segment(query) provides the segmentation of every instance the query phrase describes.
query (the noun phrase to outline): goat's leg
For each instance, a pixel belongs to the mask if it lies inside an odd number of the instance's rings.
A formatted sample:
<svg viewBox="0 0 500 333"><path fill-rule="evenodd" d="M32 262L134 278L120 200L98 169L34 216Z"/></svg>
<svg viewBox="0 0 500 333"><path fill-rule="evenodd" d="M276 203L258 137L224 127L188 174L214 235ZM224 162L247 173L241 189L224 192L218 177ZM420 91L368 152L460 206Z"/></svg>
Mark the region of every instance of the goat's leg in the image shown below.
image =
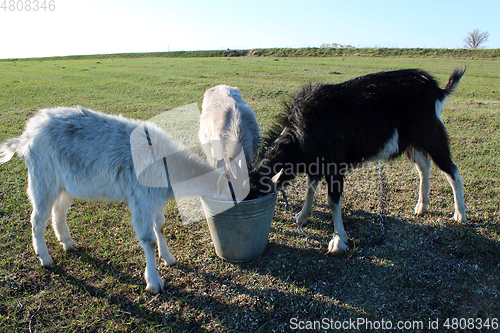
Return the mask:
<svg viewBox="0 0 500 333"><path fill-rule="evenodd" d="M157 214L155 221L154 230L158 246L159 255L163 260L167 266L175 265L176 260L169 250L165 239L162 230L165 222L165 218L163 212Z"/></svg>
<svg viewBox="0 0 500 333"><path fill-rule="evenodd" d="M307 191L303 207L297 217L297 223L302 226L305 226L307 223L307 218L311 216L312 210L312 206L315 193L319 183L319 179L314 176L308 175L307 184Z"/></svg>
<svg viewBox="0 0 500 333"><path fill-rule="evenodd" d="M465 211L466 207L464 203L463 196L463 188L464 190L462 179L458 171L458 169L455 165L455 170L451 172L445 172L445 175L453 190L454 196L454 201L455 211L453 219L458 222L466 222L466 218Z"/></svg>
<svg viewBox="0 0 500 333"><path fill-rule="evenodd" d="M155 217L151 210L144 207L141 208L141 204L130 202L130 206L132 213L132 222L138 241L145 251L146 259L145 279L147 284L146 289L149 292L153 294L157 294L163 291L164 285L156 266L156 255L155 251L156 245L156 240L154 230L154 223L153 218Z"/></svg>
<svg viewBox="0 0 500 333"><path fill-rule="evenodd" d="M28 195L31 201L33 208L31 216L32 232L32 240L35 253L44 267L52 267L53 263L53 259L49 255L45 237L46 228L50 217L51 208L56 198L56 194L51 193L49 189L44 184L44 182L38 182L36 177L29 176L28 177Z"/></svg>
<svg viewBox="0 0 500 333"><path fill-rule="evenodd" d="M48 222L50 218L50 208L42 204L38 203L33 205L33 211L31 215L32 232L32 236L33 246L35 253L39 259L42 266L47 267L52 267L53 263L53 260L49 254L45 238L45 233Z"/></svg>
<svg viewBox="0 0 500 333"><path fill-rule="evenodd" d="M68 226L66 220L67 213L69 210L73 201L73 197L66 192L62 190L59 196L52 207L52 225L57 238L63 246L65 251L72 251L76 250L76 244L72 238L70 234Z"/></svg>
<svg viewBox="0 0 500 333"><path fill-rule="evenodd" d="M140 239L140 243L145 252L146 260L145 278L147 285L145 290L153 294L158 294L164 290L164 284L160 276L156 266L155 242L153 234L151 238L144 238Z"/></svg>
<svg viewBox="0 0 500 333"><path fill-rule="evenodd" d="M444 173L448 181L452 188L454 196L454 206L455 210L453 219L458 222L465 222L467 221L465 213L466 207L464 203L463 196L463 192L464 188L463 186L462 179L455 164L450 160L450 164L443 168L440 167Z"/></svg>
<svg viewBox="0 0 500 333"><path fill-rule="evenodd" d="M153 240L144 240L143 238L140 242L145 251L146 256L146 260L145 279L147 284L146 289L149 292L153 294L158 294L164 290L164 284L160 276L156 266L155 241Z"/></svg>
<svg viewBox="0 0 500 333"><path fill-rule="evenodd" d="M446 177L452 188L454 195L454 205L455 207L454 220L458 222L466 222L465 209L466 209L463 198L463 188L462 179L455 164L453 163L448 145L448 141L446 132L443 125L438 128L437 135L433 135L433 143L431 144L425 149L429 154L436 165L444 172Z"/></svg>
<svg viewBox="0 0 500 333"><path fill-rule="evenodd" d="M334 225L334 233L333 237L329 243L328 250L328 254L340 254L344 252L349 247L346 243L347 239L347 235L344 229L342 220L341 211L342 199L341 195L343 190L343 182L344 180L342 176L327 176L326 178L328 185L328 203L330 207L332 214Z"/></svg>
<svg viewBox="0 0 500 333"><path fill-rule="evenodd" d="M416 215L420 215L427 212L427 207L429 203L429 195L431 182L430 181L430 176L431 164L425 153L411 149L413 150L409 154L411 159L415 164L417 170L419 174L420 179L419 196L417 204L414 211Z"/></svg>

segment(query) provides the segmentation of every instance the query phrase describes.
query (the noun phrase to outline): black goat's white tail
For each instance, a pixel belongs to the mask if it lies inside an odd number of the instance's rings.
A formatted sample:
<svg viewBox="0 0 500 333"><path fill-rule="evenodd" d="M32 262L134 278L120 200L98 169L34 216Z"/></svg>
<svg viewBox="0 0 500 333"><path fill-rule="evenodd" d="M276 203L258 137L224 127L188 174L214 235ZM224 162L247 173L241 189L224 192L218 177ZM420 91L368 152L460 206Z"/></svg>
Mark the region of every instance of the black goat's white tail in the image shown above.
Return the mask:
<svg viewBox="0 0 500 333"><path fill-rule="evenodd" d="M18 149L20 145L21 141L19 138L12 138L0 144L0 164L2 164L8 162L17 151L18 153Z"/></svg>
<svg viewBox="0 0 500 333"><path fill-rule="evenodd" d="M447 95L453 94L457 89L459 85L460 81L460 80L465 73L466 69L466 67L462 68L458 68L453 71L450 76L446 85L444 89L445 90Z"/></svg>

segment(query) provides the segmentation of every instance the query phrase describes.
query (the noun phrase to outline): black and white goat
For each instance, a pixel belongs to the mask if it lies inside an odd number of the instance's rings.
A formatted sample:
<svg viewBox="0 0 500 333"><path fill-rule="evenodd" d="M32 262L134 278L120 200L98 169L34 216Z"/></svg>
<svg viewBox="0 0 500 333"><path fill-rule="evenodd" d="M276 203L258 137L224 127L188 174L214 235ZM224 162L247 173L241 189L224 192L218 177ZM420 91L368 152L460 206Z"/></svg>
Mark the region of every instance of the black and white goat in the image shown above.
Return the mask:
<svg viewBox="0 0 500 333"><path fill-rule="evenodd" d="M167 200L174 200L174 195L181 198L203 196L219 200L231 200L227 180L223 173L214 169L204 161L192 154L153 124L132 120L119 116L112 116L78 107L43 109L27 122L26 128L20 137L8 140L0 145L0 164L9 161L15 153L23 156L28 170L28 195L34 208L31 217L34 250L43 266L52 266L53 261L48 251L45 239L46 227L52 213L52 225L56 235L66 251L75 249L76 245L71 236L66 221L66 216L74 198L127 202L132 213L131 221L138 239L146 254L145 278L148 292L157 293L162 291L164 285L156 267L155 243L157 243L159 255L168 266L177 262L168 249L162 230L165 221L164 208Z"/></svg>
<svg viewBox="0 0 500 333"><path fill-rule="evenodd" d="M209 163L215 166L223 161L227 171L236 177L236 173L233 166L230 162L236 159L242 148L247 164L250 164L254 159L261 145L261 133L254 112L247 103L243 100L239 91L237 88L223 85L210 88L205 92L202 107L202 113L200 120L199 138Z"/></svg>
<svg viewBox="0 0 500 333"><path fill-rule="evenodd" d="M433 77L421 70L412 69L371 74L338 84L308 84L298 91L280 118L280 122L266 140L267 149L262 151L257 158L251 177L253 187L260 186L260 191L268 192L274 189L265 181L282 172L278 182L282 184L300 173L308 173L308 187L304 205L297 218L299 224L304 225L312 210L313 197L319 181L325 176L328 188L328 202L334 219L334 235L329 244L329 253L339 253L346 249L347 236L342 223L341 212L342 194L345 174L350 167L356 167L364 162L393 158L405 152L415 164L420 176L419 200L414 210L416 214L426 213L429 200L430 181L429 176L431 166L428 155L445 174L453 190L455 205L454 220L466 221L462 180L457 168L451 159L447 133L440 118L440 114L447 97L456 90L465 71L458 69L453 71L444 89L440 89Z"/></svg>

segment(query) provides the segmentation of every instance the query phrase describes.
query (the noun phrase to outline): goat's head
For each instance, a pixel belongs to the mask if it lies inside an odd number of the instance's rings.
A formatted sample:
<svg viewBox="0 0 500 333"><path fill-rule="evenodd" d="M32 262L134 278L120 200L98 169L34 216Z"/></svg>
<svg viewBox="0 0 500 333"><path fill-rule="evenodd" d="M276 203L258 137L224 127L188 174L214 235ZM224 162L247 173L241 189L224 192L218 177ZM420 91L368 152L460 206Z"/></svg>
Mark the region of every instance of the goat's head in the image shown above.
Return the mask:
<svg viewBox="0 0 500 333"><path fill-rule="evenodd" d="M294 178L296 173L294 165L296 155L299 153L298 148L299 146L294 139L294 137L287 126L284 127L279 124L268 133L264 143L265 148L261 148L253 164L253 169L249 172L250 184L250 193L248 199L256 198L271 193L275 192L286 185L286 182Z"/></svg>
<svg viewBox="0 0 500 333"><path fill-rule="evenodd" d="M250 187L250 191L246 199L249 200L264 196L268 194L273 193L280 189L282 184L280 179L283 173L283 169L274 174L270 172L267 168L258 168L250 171L249 176Z"/></svg>
<svg viewBox="0 0 500 333"><path fill-rule="evenodd" d="M232 200L235 204L240 201L244 200L250 190L249 176L244 152L239 143L232 141L224 142L231 152L233 157L229 157L228 154L221 154L223 157L215 162L215 167L216 171L222 173L217 182L217 186L218 192L221 197L227 197L229 194L229 200ZM212 147L222 146L216 140L215 144L212 142Z"/></svg>

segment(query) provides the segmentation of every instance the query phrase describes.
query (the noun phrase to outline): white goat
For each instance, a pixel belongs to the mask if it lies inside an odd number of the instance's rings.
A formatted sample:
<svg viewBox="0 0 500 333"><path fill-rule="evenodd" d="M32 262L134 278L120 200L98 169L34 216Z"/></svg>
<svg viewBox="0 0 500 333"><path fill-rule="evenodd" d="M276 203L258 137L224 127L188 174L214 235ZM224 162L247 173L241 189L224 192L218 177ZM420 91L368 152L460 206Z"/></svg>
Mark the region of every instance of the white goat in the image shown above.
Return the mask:
<svg viewBox="0 0 500 333"><path fill-rule="evenodd" d="M176 261L167 246L162 230L165 221L164 212L166 201L179 197L207 196L214 199L230 200L226 177L220 172L211 168L208 164L192 154L153 124L132 120L119 116L113 116L81 108L61 108L41 109L27 124L25 130L19 138L10 139L0 145L0 164L9 161L15 153L24 157L28 172L28 195L34 208L31 217L34 250L43 266L50 267L53 263L45 242L45 230L52 211L52 225L56 235L66 251L75 249L76 245L71 236L66 221L66 216L74 198L127 202L132 213L132 223L137 237L146 254L145 278L148 292L157 293L163 291L163 282L156 268L155 242L157 242L159 254L167 265L173 265ZM131 146L138 144L133 140L144 140L138 146L147 150L159 145L164 155L170 150L175 158L168 159L168 171L165 158L163 171L170 180L166 187L160 184L156 187L144 186L139 177ZM131 136L136 128L144 128L141 135ZM172 191L172 179L180 180ZM148 176L158 178L157 174Z"/></svg>
<svg viewBox="0 0 500 333"><path fill-rule="evenodd" d="M230 172L236 179L236 173L230 161L236 159L242 147L247 164L250 164L254 159L261 145L261 133L254 113L247 103L243 100L238 89L224 85L220 85L209 89L205 92L202 107L202 114L200 117L200 125L199 136L202 147L207 157L208 162L214 166L218 165L219 161L223 161L227 171Z"/></svg>

